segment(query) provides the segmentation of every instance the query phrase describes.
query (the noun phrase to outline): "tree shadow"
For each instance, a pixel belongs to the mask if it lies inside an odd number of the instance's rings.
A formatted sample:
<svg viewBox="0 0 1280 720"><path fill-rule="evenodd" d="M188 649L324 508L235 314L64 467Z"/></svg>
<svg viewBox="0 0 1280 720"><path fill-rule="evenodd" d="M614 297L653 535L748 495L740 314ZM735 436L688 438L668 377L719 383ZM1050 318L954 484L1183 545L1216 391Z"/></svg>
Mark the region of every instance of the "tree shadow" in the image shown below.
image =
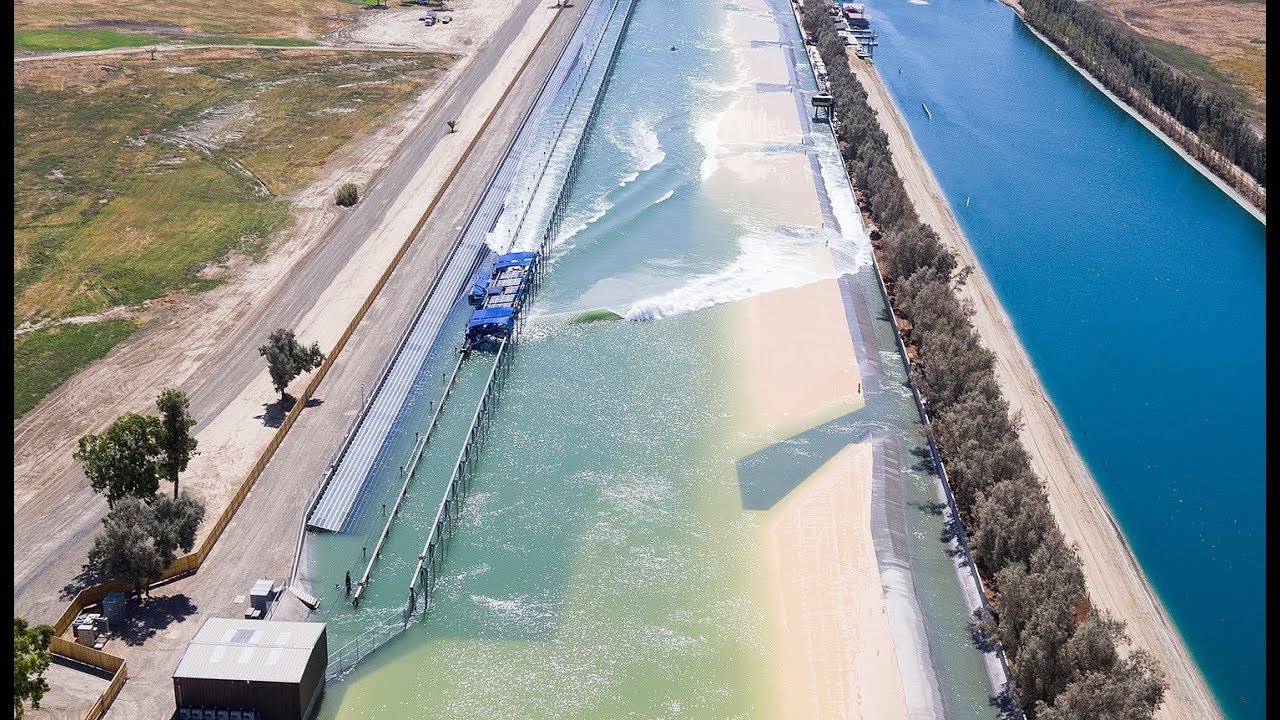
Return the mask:
<svg viewBox="0 0 1280 720"><path fill-rule="evenodd" d="M989 704L997 709L998 713L998 717L1002 720L1024 720L1025 716L1018 704L1011 688L1011 683L1006 683L1004 687L996 695L989 697Z"/></svg>
<svg viewBox="0 0 1280 720"><path fill-rule="evenodd" d="M983 652L997 652L1000 648L992 633L994 626L994 619L986 608L979 608L971 613L968 628L975 646Z"/></svg>
<svg viewBox="0 0 1280 720"><path fill-rule="evenodd" d="M133 646L140 645L173 623L185 619L196 612L197 608L184 593L169 596L154 597L140 601L131 598L128 602L129 613L123 623L111 629L128 645Z"/></svg>
<svg viewBox="0 0 1280 720"><path fill-rule="evenodd" d="M918 445L911 448L908 452L917 459L917 462L911 466L911 470L933 474L937 474L932 454L927 447Z"/></svg>
<svg viewBox="0 0 1280 720"><path fill-rule="evenodd" d="M296 404L297 399L290 395L286 395L273 403L263 404L264 413L253 418L263 420L264 427L278 428L282 425L286 417ZM312 398L305 403L304 408L311 408L320 406L325 401L317 398Z"/></svg>
<svg viewBox="0 0 1280 720"><path fill-rule="evenodd" d="M271 403L267 403L263 405L264 410L263 414L254 417L262 420L265 427L276 428L280 427L288 413L296 403L296 399L291 396L286 394L275 402Z"/></svg>
<svg viewBox="0 0 1280 720"><path fill-rule="evenodd" d="M935 516L941 516L948 505L941 502L934 501L930 502L921 502L911 503L919 510Z"/></svg>
<svg viewBox="0 0 1280 720"><path fill-rule="evenodd" d="M86 561L82 566L80 572L59 591L59 598L63 600L71 600L81 591L87 588L101 583L107 579L98 574L93 566Z"/></svg>

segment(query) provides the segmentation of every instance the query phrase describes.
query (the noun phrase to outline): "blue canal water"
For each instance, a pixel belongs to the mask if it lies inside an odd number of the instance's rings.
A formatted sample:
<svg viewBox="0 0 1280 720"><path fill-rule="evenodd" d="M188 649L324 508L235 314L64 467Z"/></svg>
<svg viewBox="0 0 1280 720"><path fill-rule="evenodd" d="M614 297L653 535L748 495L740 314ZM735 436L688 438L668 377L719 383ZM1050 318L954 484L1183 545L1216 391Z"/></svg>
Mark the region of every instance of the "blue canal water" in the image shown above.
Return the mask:
<svg viewBox="0 0 1280 720"><path fill-rule="evenodd" d="M872 23L881 36L875 62L913 132L1046 386L1140 562L1229 718L1264 718L1265 309L1265 227L1106 97L1023 26L1010 9L993 0L934 0L925 6L895 0L870 3ZM920 108L927 101L932 119Z"/></svg>

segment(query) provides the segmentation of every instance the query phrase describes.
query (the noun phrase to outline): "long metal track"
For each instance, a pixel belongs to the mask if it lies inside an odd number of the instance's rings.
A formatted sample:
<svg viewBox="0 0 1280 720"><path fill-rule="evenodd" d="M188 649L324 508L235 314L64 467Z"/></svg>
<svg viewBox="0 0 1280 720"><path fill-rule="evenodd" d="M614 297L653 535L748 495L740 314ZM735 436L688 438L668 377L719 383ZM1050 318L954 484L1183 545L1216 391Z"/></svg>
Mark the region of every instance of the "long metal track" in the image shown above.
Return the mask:
<svg viewBox="0 0 1280 720"><path fill-rule="evenodd" d="M385 616L367 631L334 652L326 669L326 679L335 679L344 675L375 649L401 633L417 610L417 599L421 594L424 617L430 605L430 592L445 554L447 542L456 526L480 445L485 436L509 369L517 338L526 321L525 314L521 314L511 338L500 345L462 448L419 557L419 561L409 580L408 597L404 607ZM548 227L539 244L542 258L534 277L530 298L540 284L556 227L561 219L567 195L582 155L582 147L616 60L622 39L630 22L635 0L611 0L613 10L624 2L626 15L612 51L600 85L588 111L584 130L578 138L569 166L555 191L556 199ZM464 238L476 227L490 229L494 223L473 225L478 214L474 213L464 233ZM361 590L368 587L370 570L377 556L377 550L366 571ZM574 34L575 39L586 24L585 12ZM389 519L383 530L380 546L388 534L392 523ZM572 71L580 60L581 46L568 69ZM411 470L400 493L402 499L413 475ZM419 456L424 442L415 450L410 468ZM571 106L575 104L581 87L574 90ZM586 12L597 11L605 3L601 2ZM521 223L528 208L527 203L521 214ZM568 57L566 49L558 66ZM599 43L592 50L592 61ZM544 84L543 94L549 86Z"/></svg>
<svg viewBox="0 0 1280 720"><path fill-rule="evenodd" d="M463 363L471 356L471 352L463 352L460 356L442 394L425 432L421 433L411 453L408 464L403 468L404 479L392 511L388 516L373 552L369 558L364 572L352 596L352 604L357 606L364 592L368 588L373 568L380 557L382 548L398 515L400 506L417 474L417 467L446 402L456 382ZM496 402L496 393L505 377L505 365L514 351L514 342L525 321L524 315L517 315L516 327L510 338L503 340L496 355L466 437L463 442L464 452L478 446L477 425L488 420L488 414ZM529 278L526 293L526 303L531 302L541 282L543 265L537 264ZM460 501L455 495L454 481L451 477L442 504L454 502L455 510Z"/></svg>
<svg viewBox="0 0 1280 720"><path fill-rule="evenodd" d="M416 609L418 579L423 581L423 612L428 608L430 583L444 557L443 537L446 532L452 533L456 528L463 498L467 492L479 447L490 424L491 413L507 377L513 343L505 339L499 348L469 429L422 549L408 586L408 598L405 613L406 622Z"/></svg>
<svg viewBox="0 0 1280 720"><path fill-rule="evenodd" d="M488 250L484 238L502 211L516 171L540 118L559 94L574 65L578 63L587 32L604 2L594 0L594 4L583 13L555 68L542 87L537 100L525 116L483 198L473 211L434 289L425 300L417 317L374 390L374 396L330 471L321 495L307 522L308 529L342 531L361 497L371 469L397 416L446 317Z"/></svg>
<svg viewBox="0 0 1280 720"><path fill-rule="evenodd" d="M406 603L403 613L405 624L418 610L418 598L422 599L421 611L424 617L430 606L430 593L457 523L462 503L469 491L477 456L488 431L493 409L499 399L507 375L510 356L514 351L517 332L512 335L512 342L504 341L496 357L467 435L433 522L428 531L415 568L409 579ZM541 282L554 235L550 228L558 223L571 185L582 156L582 149L618 55L622 40L632 16L633 0L619 0L626 3L625 15L598 88L590 106L570 162L555 191L557 195L554 212L547 231L543 234L539 249L543 262L539 263L531 290L535 290ZM516 322L522 326L526 315L521 313Z"/></svg>
<svg viewBox="0 0 1280 720"><path fill-rule="evenodd" d="M371 556L353 594L352 603L357 605L363 592L367 588L374 565L379 557L394 520L398 517L399 510L412 481L416 476L417 465L439 421L440 416L458 376L463 363L467 357L465 353L460 354L425 432L421 433L411 453L410 461L404 469L404 479L391 512L388 516Z"/></svg>

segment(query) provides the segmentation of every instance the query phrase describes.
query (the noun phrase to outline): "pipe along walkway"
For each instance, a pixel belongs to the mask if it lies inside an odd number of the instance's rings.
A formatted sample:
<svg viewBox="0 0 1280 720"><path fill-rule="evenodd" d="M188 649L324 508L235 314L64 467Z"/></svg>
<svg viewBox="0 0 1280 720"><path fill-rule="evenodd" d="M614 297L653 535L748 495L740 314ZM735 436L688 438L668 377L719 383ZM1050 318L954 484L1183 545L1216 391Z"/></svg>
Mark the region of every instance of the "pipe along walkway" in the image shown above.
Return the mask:
<svg viewBox="0 0 1280 720"><path fill-rule="evenodd" d="M402 482L391 511L387 515L377 542L368 558L363 574L355 586L347 588L353 606L357 607L370 582L374 566L378 561L405 499L420 469L429 473L434 469L431 462L423 463L424 456L447 407L452 407L449 398L458 387L464 366L472 355L486 356L485 351L473 349L483 344L496 347L491 366L480 390L460 451L433 522L427 531L425 543L409 585L409 607L415 606L417 577L433 572L436 549L444 531L443 522L456 523L460 504L459 483L465 483L507 374L507 366L514 351L514 341L524 325L525 315L521 310L529 303L540 284L544 264L535 260L522 267L509 268L518 272L518 287L489 287L472 303L485 306L475 313L468 329L467 345L462 349L425 429L418 432L406 466L401 467ZM475 318L495 309L507 311L510 325L495 337L488 334L489 324L478 328ZM459 445L449 443L445 441L431 446L437 455ZM500 268L509 254L496 258L495 265ZM445 427L458 428L462 423L446 421ZM433 560L424 572L423 562L428 558Z"/></svg>

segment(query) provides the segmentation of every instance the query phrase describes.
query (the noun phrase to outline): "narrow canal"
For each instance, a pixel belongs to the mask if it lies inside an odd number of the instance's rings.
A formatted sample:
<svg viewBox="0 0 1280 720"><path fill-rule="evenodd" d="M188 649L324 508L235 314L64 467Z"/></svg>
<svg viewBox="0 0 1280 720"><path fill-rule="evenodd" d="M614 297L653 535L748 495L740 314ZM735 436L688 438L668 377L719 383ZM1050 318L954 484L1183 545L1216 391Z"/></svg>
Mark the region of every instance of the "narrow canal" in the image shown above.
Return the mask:
<svg viewBox="0 0 1280 720"><path fill-rule="evenodd" d="M883 0L867 4L880 38L875 60L1053 399L1138 558L1229 718L1264 717L1265 537L1265 228L1032 35L1009 8L993 0ZM919 108L927 101L932 120Z"/></svg>

